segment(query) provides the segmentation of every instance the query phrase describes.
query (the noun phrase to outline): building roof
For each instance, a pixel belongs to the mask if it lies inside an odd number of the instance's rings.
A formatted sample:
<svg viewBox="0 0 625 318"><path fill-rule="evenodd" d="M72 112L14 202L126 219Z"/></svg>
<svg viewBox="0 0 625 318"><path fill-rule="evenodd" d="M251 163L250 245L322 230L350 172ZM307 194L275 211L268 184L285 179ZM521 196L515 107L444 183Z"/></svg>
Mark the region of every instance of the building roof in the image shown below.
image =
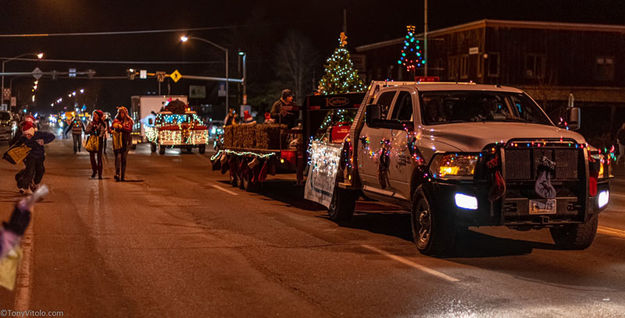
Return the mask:
<svg viewBox="0 0 625 318"><path fill-rule="evenodd" d="M490 28L531 29L551 30L572 31L607 32L620 33L625 34L625 25L619 25L596 24L580 23L551 22L531 21L499 20L487 19L484 19L428 32L428 37L441 35L456 32L489 27ZM368 44L356 47L356 52L361 52L384 47L402 44L405 37L401 37L395 39ZM423 38L423 32L415 36Z"/></svg>

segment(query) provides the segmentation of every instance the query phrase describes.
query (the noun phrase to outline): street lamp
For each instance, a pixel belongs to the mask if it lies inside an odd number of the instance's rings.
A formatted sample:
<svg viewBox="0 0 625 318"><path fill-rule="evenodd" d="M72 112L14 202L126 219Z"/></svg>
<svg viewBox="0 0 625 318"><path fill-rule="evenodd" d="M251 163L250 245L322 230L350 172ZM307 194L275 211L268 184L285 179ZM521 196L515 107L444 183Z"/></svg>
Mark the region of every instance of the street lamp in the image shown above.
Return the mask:
<svg viewBox="0 0 625 318"><path fill-rule="evenodd" d="M190 40L197 40L211 45L225 52L225 69L226 85L225 90L226 88L226 114L228 114L229 108L229 50L209 40L202 38L193 36L183 35L180 37L180 41L184 43Z"/></svg>
<svg viewBox="0 0 625 318"><path fill-rule="evenodd" d="M247 79L246 78L246 52L242 51L238 51L238 55L242 57L243 65L242 85L243 92L242 93L243 97L242 98L242 104L245 105L247 104L246 84Z"/></svg>
<svg viewBox="0 0 625 318"><path fill-rule="evenodd" d="M0 104L4 104L4 80L5 64L10 61L15 60L22 57L32 55L36 56L38 59L42 59L44 57L44 53L40 52L41 53L24 53L14 57L2 61L2 72L3 74L1 78L1 87L0 94L3 94L0 98L1 101Z"/></svg>

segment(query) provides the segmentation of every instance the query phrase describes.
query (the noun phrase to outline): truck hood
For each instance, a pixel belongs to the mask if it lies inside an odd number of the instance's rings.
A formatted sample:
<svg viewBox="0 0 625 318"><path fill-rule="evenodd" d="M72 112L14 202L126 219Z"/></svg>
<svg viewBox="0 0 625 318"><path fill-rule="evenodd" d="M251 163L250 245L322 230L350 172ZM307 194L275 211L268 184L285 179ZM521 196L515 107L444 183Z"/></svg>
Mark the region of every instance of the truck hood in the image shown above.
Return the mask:
<svg viewBox="0 0 625 318"><path fill-rule="evenodd" d="M471 123L460 123L429 126L422 126L422 135L427 136L436 143L437 142L443 143L458 149L464 152L480 152L486 145L494 143L504 143L513 138L530 139L561 138L570 138L581 144L586 143L584 137L578 133L553 126L523 123L497 122L475 122Z"/></svg>

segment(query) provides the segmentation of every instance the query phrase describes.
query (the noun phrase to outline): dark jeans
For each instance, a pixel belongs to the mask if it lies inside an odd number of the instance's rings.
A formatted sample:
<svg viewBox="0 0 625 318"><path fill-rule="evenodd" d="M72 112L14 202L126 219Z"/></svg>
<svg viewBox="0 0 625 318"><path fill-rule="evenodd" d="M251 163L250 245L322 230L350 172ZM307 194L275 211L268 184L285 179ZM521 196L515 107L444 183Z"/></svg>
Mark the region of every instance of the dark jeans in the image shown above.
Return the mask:
<svg viewBox="0 0 625 318"><path fill-rule="evenodd" d="M127 159L129 149L126 147L123 148L118 150L114 150L115 158L115 167L116 175L123 179L125 178L125 174Z"/></svg>
<svg viewBox="0 0 625 318"><path fill-rule="evenodd" d="M73 140L73 147L74 153L82 151L81 150L82 136L79 134L72 134Z"/></svg>
<svg viewBox="0 0 625 318"><path fill-rule="evenodd" d="M26 168L17 173L16 178L17 184L19 188L27 189L33 183L38 185L41 181L45 172L44 162L45 158L26 158L24 161Z"/></svg>
<svg viewBox="0 0 625 318"><path fill-rule="evenodd" d="M103 149L103 142L101 137L99 143L100 146L97 152L90 152L90 159L93 175L97 173L99 177L102 177L103 161L102 163Z"/></svg>
<svg viewBox="0 0 625 318"><path fill-rule="evenodd" d="M103 153L106 154L107 142L107 138L105 138L107 137L103 138L103 144L102 149L103 147Z"/></svg>

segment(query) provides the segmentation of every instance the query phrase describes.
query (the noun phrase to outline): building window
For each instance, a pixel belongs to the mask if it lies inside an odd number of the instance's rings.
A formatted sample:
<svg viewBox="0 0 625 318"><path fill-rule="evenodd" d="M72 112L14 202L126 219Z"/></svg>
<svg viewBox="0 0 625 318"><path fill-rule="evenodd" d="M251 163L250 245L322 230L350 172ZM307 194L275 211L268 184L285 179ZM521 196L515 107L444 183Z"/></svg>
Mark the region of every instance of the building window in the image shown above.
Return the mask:
<svg viewBox="0 0 625 318"><path fill-rule="evenodd" d="M488 53L487 58L486 56L487 74L490 77L499 77L500 75L500 57L499 53Z"/></svg>
<svg viewBox="0 0 625 318"><path fill-rule="evenodd" d="M594 79L600 81L614 81L615 69L614 57L601 56L596 58L594 73Z"/></svg>
<svg viewBox="0 0 625 318"><path fill-rule="evenodd" d="M546 56L539 54L527 54L525 58L525 74L526 78L536 79L540 79L544 78L545 72L545 66Z"/></svg>
<svg viewBox="0 0 625 318"><path fill-rule="evenodd" d="M468 77L468 73L469 55L464 54L466 55L462 55L460 59L460 77L463 79L467 79Z"/></svg>
<svg viewBox="0 0 625 318"><path fill-rule="evenodd" d="M449 80L457 80L459 75L459 57L457 56L450 56L448 59L448 74Z"/></svg>

